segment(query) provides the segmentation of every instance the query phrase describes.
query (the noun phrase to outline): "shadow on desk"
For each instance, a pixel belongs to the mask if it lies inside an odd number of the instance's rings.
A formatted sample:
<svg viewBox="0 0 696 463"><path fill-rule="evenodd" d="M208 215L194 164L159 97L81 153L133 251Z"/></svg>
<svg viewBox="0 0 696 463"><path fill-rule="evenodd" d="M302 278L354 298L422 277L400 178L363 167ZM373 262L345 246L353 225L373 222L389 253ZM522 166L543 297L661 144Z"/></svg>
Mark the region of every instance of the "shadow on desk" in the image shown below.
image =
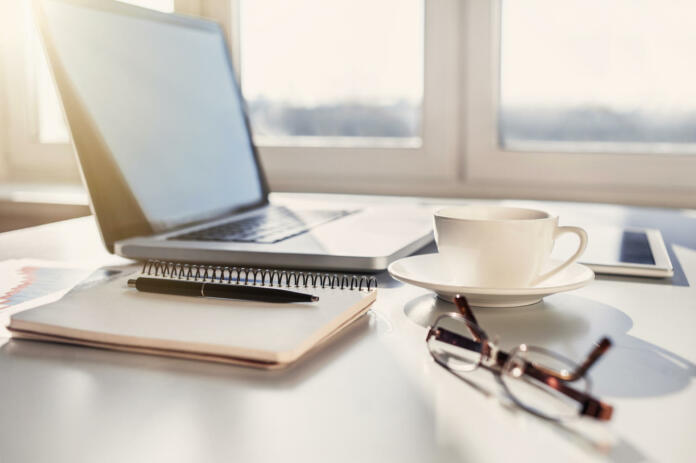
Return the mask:
<svg viewBox="0 0 696 463"><path fill-rule="evenodd" d="M500 346L508 351L523 343L545 347L577 360L583 359L602 336L609 336L615 344L590 372L594 392L601 397L648 397L665 395L682 390L688 386L696 375L696 365L676 354L660 347L627 334L634 324L631 318L619 309L592 300L569 294L563 294L549 297L539 303L525 307L475 309L479 323L492 339L496 336L500 337ZM417 297L405 305L404 312L408 319L424 327L430 326L438 316L456 310L453 305L429 294Z"/></svg>

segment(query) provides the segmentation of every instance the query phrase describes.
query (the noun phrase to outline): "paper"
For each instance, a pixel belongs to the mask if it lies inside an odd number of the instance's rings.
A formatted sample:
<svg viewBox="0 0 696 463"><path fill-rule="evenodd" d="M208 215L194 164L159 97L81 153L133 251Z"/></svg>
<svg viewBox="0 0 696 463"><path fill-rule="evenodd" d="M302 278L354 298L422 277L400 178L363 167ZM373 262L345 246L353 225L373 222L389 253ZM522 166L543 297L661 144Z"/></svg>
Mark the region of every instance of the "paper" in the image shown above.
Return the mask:
<svg viewBox="0 0 696 463"><path fill-rule="evenodd" d="M11 314L57 300L68 290L88 275L92 269L86 268L81 268L60 262L30 259L14 259L0 262L0 338L10 336L5 327Z"/></svg>

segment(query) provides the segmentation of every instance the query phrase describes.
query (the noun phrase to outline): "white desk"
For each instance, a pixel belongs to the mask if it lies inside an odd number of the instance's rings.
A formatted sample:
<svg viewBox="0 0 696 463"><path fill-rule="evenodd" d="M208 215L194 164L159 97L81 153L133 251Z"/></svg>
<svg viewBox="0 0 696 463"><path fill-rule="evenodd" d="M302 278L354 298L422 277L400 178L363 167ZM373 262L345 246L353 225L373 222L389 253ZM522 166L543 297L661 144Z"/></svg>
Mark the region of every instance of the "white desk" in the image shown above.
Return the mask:
<svg viewBox="0 0 696 463"><path fill-rule="evenodd" d="M503 405L488 372L476 372L471 378L484 387L483 393L450 375L431 361L424 344L427 323L436 315L452 308L423 290L390 282L384 274L374 313L324 350L286 371L266 372L235 367L27 341L0 340L0 462L151 461L184 462L233 461L382 461L415 462L434 461L545 460L692 461L696 452L696 388L693 384L696 370L696 219L692 212L550 203L536 206L562 212L561 223L577 223L577 219L662 228L677 271L671 282L604 277L579 290L547 298L541 303L522 309L477 309L478 320L490 335L499 334L504 348L523 342L548 346L578 360L602 334L610 335L616 344L592 371L595 394L615 406L615 417L607 428L592 433L610 436L611 451L597 451L582 437ZM92 266L120 262L103 251L93 219L83 218L0 235L0 259L25 257L66 260Z"/></svg>

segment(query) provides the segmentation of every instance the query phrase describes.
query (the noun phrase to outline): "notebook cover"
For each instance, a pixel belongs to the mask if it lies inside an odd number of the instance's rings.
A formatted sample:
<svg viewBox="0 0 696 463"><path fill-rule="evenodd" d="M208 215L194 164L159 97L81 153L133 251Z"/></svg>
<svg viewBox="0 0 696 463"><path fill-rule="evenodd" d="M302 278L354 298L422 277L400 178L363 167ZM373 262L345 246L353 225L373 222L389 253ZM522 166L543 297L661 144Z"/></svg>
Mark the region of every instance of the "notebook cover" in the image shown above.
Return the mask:
<svg viewBox="0 0 696 463"><path fill-rule="evenodd" d="M312 288L302 289L320 297L320 302L283 304L141 293L127 286L127 280L137 275L137 269L132 267L127 269L102 269L100 274L74 289L59 301L13 315L7 328L17 337L55 341L121 350L232 363L265 368L278 368L293 362L366 312L376 297L376 290L368 291Z"/></svg>
<svg viewBox="0 0 696 463"><path fill-rule="evenodd" d="M178 351L152 348L140 348L127 345L92 342L74 338L46 335L22 330L8 329L12 334L13 338L50 342L55 342L103 349L160 356L228 364L261 369L274 370L285 368L296 362L280 363L269 363L240 358ZM325 344L342 333L348 326L358 322L367 312L368 306L365 310L361 311L354 317L339 327L301 356L302 358L321 348Z"/></svg>

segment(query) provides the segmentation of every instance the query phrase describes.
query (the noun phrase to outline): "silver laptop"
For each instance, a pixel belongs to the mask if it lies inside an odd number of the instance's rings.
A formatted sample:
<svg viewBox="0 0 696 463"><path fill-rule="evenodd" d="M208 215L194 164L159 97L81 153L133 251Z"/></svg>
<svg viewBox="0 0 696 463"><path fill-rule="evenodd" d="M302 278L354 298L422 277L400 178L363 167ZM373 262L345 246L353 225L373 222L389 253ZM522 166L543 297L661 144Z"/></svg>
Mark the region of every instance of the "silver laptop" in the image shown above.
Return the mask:
<svg viewBox="0 0 696 463"><path fill-rule="evenodd" d="M196 262L326 269L375 271L386 268L389 263L420 248L431 240L431 216L428 209L385 205L345 204L277 204L269 198L269 191L250 132L249 124L223 33L218 24L206 20L156 12L116 2L101 0L36 0L35 14L58 88L83 175L105 245L112 252L131 258L150 258Z"/></svg>

